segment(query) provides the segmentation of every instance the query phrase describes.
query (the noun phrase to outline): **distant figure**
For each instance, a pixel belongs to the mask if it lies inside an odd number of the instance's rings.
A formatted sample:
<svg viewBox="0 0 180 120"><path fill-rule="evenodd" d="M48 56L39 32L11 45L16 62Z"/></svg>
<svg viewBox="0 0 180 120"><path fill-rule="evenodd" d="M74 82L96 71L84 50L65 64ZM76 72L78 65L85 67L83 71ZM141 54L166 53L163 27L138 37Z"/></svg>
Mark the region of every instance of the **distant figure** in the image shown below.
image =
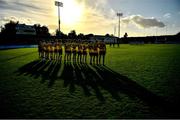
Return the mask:
<svg viewBox="0 0 180 120"><path fill-rule="evenodd" d="M118 37L117 42L118 47L119 47L120 41L120 37L119 39Z"/></svg>
<svg viewBox="0 0 180 120"><path fill-rule="evenodd" d="M126 32L124 35L124 42L127 43L128 43L127 36L128 38L128 34Z"/></svg>
<svg viewBox="0 0 180 120"><path fill-rule="evenodd" d="M112 44L110 40L110 48Z"/></svg>
<svg viewBox="0 0 180 120"><path fill-rule="evenodd" d="M124 35L124 38L127 38L128 36L128 34L126 32Z"/></svg>
<svg viewBox="0 0 180 120"><path fill-rule="evenodd" d="M113 42L113 48L115 45L115 39Z"/></svg>

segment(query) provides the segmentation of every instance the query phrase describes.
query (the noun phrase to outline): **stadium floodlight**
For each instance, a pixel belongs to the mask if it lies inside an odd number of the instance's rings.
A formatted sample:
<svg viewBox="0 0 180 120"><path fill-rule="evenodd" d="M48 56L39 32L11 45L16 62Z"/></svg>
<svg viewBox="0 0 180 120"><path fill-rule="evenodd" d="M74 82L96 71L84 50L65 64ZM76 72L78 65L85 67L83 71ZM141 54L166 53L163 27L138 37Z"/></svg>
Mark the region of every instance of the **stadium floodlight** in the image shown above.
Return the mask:
<svg viewBox="0 0 180 120"><path fill-rule="evenodd" d="M119 16L119 20L118 31L118 36L120 39L120 17L123 16L123 13L117 13L118 18Z"/></svg>
<svg viewBox="0 0 180 120"><path fill-rule="evenodd" d="M63 3L58 1L55 1L55 6L59 7L58 8L58 15L59 21L58 19L59 30L59 34L60 32L60 7L63 7Z"/></svg>

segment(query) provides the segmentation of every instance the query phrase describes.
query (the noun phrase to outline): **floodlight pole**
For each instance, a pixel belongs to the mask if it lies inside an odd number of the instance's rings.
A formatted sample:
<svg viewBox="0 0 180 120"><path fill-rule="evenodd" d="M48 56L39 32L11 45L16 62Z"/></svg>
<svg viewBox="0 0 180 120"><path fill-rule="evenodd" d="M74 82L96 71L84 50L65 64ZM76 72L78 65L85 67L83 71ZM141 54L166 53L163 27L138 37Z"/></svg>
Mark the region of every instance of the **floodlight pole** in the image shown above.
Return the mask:
<svg viewBox="0 0 180 120"><path fill-rule="evenodd" d="M120 16L119 14L119 19L118 32L118 36L120 39Z"/></svg>
<svg viewBox="0 0 180 120"><path fill-rule="evenodd" d="M118 36L120 39L120 17L123 16L123 13L117 13L117 15L119 18L118 31Z"/></svg>
<svg viewBox="0 0 180 120"><path fill-rule="evenodd" d="M58 6L58 19L59 31L60 33L60 6Z"/></svg>
<svg viewBox="0 0 180 120"><path fill-rule="evenodd" d="M59 27L58 28L60 34L60 28L61 30L60 23L60 7L63 7L63 3L58 1L55 1L55 6L59 7L58 8L58 23Z"/></svg>

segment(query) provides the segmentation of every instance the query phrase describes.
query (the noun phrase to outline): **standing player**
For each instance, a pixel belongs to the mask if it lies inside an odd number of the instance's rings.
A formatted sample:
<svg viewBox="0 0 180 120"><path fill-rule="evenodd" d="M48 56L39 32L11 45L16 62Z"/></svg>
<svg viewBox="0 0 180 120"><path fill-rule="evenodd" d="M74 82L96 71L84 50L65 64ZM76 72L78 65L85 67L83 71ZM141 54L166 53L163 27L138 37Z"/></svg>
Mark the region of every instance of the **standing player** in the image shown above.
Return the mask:
<svg viewBox="0 0 180 120"><path fill-rule="evenodd" d="M54 53L56 61L58 58L58 53L59 47L59 43L56 39L55 44L55 48Z"/></svg>
<svg viewBox="0 0 180 120"><path fill-rule="evenodd" d="M83 62L86 63L87 59L87 48L88 48L86 43L84 44L82 50L83 48Z"/></svg>
<svg viewBox="0 0 180 120"><path fill-rule="evenodd" d="M65 61L70 61L71 59L71 48L70 43L67 43L66 41L65 48Z"/></svg>
<svg viewBox="0 0 180 120"><path fill-rule="evenodd" d="M93 43L90 43L88 46L89 50L90 62L91 65L92 63L92 62L94 54Z"/></svg>
<svg viewBox="0 0 180 120"><path fill-rule="evenodd" d="M72 43L72 49L73 59L72 57L74 63L75 61L76 63L76 53L77 55L76 47L76 43Z"/></svg>
<svg viewBox="0 0 180 120"><path fill-rule="evenodd" d="M82 50L83 52L82 48L82 44L80 43L79 42L78 49L78 54L77 61L80 62L82 61Z"/></svg>
<svg viewBox="0 0 180 120"><path fill-rule="evenodd" d="M49 43L49 60L52 60L53 58L53 46L51 40Z"/></svg>
<svg viewBox="0 0 180 120"><path fill-rule="evenodd" d="M42 58L43 56L43 42L41 40L38 45L38 48L39 58Z"/></svg>
<svg viewBox="0 0 180 120"><path fill-rule="evenodd" d="M97 40L94 44L93 49L93 63L99 64L98 63L98 43Z"/></svg>
<svg viewBox="0 0 180 120"><path fill-rule="evenodd" d="M52 45L51 49L52 53L52 59L55 59L55 42L53 41L51 41L51 45Z"/></svg>
<svg viewBox="0 0 180 120"><path fill-rule="evenodd" d="M50 60L51 54L50 55L51 51L51 44L48 40L47 45L47 59Z"/></svg>
<svg viewBox="0 0 180 120"><path fill-rule="evenodd" d="M44 59L48 59L48 43L44 41L43 44L43 51L44 51L43 55Z"/></svg>
<svg viewBox="0 0 180 120"><path fill-rule="evenodd" d="M101 64L101 56L102 58L102 63L104 66L105 58L106 50L106 46L105 42L101 41L99 44L99 64Z"/></svg>
<svg viewBox="0 0 180 120"><path fill-rule="evenodd" d="M62 42L60 42L62 41L58 42L58 55L59 53L58 58L61 62L62 60L62 52L63 54L62 47Z"/></svg>

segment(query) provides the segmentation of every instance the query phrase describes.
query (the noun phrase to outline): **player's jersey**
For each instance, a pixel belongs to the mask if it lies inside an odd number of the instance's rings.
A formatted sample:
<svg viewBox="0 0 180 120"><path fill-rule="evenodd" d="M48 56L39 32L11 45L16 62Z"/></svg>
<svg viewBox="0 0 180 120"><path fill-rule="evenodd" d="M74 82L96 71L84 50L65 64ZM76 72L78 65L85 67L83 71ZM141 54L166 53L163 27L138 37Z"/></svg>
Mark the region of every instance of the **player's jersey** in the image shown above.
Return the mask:
<svg viewBox="0 0 180 120"><path fill-rule="evenodd" d="M99 53L101 54L105 54L106 52L106 47L105 43L100 43L99 46Z"/></svg>
<svg viewBox="0 0 180 120"><path fill-rule="evenodd" d="M59 48L59 44L60 43L56 42L54 48L55 48L55 52L58 52Z"/></svg>
<svg viewBox="0 0 180 120"><path fill-rule="evenodd" d="M75 55L76 53L76 44L73 44L72 47L72 51Z"/></svg>
<svg viewBox="0 0 180 120"><path fill-rule="evenodd" d="M51 44L51 51L54 52L55 50L55 44Z"/></svg>
<svg viewBox="0 0 180 120"><path fill-rule="evenodd" d="M48 46L47 43L43 43L43 50L46 51L48 50Z"/></svg>
<svg viewBox="0 0 180 120"><path fill-rule="evenodd" d="M47 47L48 52L52 51L51 50L51 44L49 43L48 42Z"/></svg>

